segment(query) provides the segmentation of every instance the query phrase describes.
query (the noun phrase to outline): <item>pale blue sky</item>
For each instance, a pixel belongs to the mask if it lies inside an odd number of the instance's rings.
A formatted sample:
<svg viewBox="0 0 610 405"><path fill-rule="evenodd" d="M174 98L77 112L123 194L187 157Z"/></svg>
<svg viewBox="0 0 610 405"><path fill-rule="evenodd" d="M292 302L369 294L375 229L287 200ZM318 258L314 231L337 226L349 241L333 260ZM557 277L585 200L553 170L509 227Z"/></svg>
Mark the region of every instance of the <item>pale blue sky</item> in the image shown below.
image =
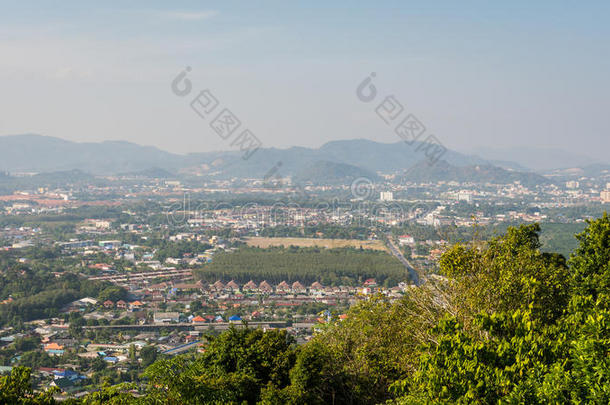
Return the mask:
<svg viewBox="0 0 610 405"><path fill-rule="evenodd" d="M173 95L169 83L186 66L192 66L191 79L196 90L207 88L268 146L317 146L334 139L367 138L387 143L399 140L373 112L373 107L355 98L355 87L372 71L377 73L376 85L382 95L392 94L447 146L466 152L481 147L524 146L555 146L604 159L610 149L608 112L610 40L610 2L524 1L446 1L330 2L321 1L293 2L285 1L259 2L112 2L63 1L59 2L0 2L0 134L37 133L78 141L126 140L178 152L231 149L190 109L187 100Z"/></svg>

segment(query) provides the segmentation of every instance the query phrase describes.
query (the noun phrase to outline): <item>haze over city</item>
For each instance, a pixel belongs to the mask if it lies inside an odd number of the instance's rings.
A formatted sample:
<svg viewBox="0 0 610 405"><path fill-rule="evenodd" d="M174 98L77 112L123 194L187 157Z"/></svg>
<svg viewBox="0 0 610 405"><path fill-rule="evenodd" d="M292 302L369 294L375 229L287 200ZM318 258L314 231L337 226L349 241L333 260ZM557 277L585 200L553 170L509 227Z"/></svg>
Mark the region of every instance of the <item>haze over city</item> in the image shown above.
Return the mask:
<svg viewBox="0 0 610 405"><path fill-rule="evenodd" d="M609 3L601 1L587 2L586 8L568 1L442 2L387 1L381 4L356 2L293 2L269 1L258 4L215 2L101 2L93 5L75 1L37 2L2 2L0 18L0 109L0 135L33 133L81 142L123 140L181 153L229 149L227 144L191 111L186 101L172 95L169 82L188 65L195 89L209 89L249 127L266 147L319 146L331 140L363 138L387 143L399 140L355 94L355 88L371 71L377 73L376 84L383 95L393 95L449 148L472 154L507 147L554 147L607 163L609 144L606 110L609 89Z"/></svg>

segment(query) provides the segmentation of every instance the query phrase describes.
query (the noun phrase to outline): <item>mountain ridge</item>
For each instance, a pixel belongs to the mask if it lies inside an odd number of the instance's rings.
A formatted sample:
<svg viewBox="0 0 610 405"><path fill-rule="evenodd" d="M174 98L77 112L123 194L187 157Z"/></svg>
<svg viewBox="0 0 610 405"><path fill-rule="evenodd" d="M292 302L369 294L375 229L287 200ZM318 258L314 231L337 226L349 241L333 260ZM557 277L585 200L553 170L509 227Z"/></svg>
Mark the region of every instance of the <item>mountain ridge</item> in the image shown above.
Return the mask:
<svg viewBox="0 0 610 405"><path fill-rule="evenodd" d="M326 167L333 176L326 176L328 182L339 181L368 174L371 178L379 173L396 173L417 165L426 159L424 144L416 142L410 146L403 142L382 143L366 139L340 140L330 141L317 148L309 148L297 146L284 149L274 148L262 148L245 160L239 151L200 152L183 155L165 151L153 146L143 146L128 141L74 142L58 138L34 134L0 136L0 171L35 173L42 173L78 170L95 175L113 175L128 174L151 175L155 173L202 176L218 178L263 178L276 169L279 176L296 178L302 181L323 182L325 176L319 171ZM502 170L488 169L481 172L481 179L499 179L503 173L507 179L522 179L528 173L521 173L518 164L506 161L504 165L477 156L447 149L441 159L446 162L437 167L419 168L418 176L424 179L455 179L456 172L462 177L474 176L475 182L479 176L477 170L453 168L497 167ZM543 181L542 177L530 177L530 180Z"/></svg>

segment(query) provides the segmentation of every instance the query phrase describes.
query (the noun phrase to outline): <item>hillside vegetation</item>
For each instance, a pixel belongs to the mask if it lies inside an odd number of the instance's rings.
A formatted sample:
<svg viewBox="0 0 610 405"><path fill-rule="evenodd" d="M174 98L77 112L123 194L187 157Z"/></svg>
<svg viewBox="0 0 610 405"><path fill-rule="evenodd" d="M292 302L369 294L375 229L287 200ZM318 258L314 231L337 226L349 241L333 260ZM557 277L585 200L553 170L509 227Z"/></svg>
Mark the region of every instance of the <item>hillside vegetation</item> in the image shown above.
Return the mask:
<svg viewBox="0 0 610 405"><path fill-rule="evenodd" d="M36 271L26 268L17 267L8 269L0 273L0 301L10 298L10 302L0 304L0 327L7 326L15 327L27 321L42 319L59 316L62 307L75 300L87 297L93 297L105 300L109 298L120 299L125 298L127 292L122 288L106 282L90 281L73 274L65 274L60 277L56 277L48 271Z"/></svg>

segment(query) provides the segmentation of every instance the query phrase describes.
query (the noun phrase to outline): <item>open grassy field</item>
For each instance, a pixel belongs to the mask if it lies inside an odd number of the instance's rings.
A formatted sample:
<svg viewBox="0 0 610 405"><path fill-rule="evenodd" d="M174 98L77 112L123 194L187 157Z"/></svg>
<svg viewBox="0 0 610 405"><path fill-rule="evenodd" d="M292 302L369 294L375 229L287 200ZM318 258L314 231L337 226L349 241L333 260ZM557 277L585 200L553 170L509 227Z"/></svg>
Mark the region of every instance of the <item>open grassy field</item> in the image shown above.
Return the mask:
<svg viewBox="0 0 610 405"><path fill-rule="evenodd" d="M362 247L364 249L387 251L386 247L382 241L378 240L368 241L370 240L344 239L329 239L307 238L281 237L250 237L246 239L247 245L256 247L265 248L279 246L283 246L287 247L291 245L301 247L322 247L330 249L348 247L358 248Z"/></svg>

